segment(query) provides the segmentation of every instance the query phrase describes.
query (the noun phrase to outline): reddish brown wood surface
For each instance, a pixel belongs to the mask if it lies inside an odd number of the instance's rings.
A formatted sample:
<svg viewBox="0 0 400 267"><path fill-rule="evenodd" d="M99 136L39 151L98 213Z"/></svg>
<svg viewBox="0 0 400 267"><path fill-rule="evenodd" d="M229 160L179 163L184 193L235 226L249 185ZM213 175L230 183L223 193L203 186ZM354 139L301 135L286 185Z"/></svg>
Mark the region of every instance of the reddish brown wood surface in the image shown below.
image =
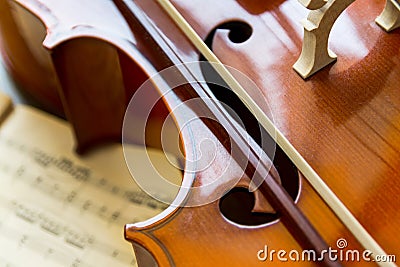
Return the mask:
<svg viewBox="0 0 400 267"><path fill-rule="evenodd" d="M229 1L175 1L175 4L203 39L218 25L233 20L241 20L249 23L253 30L251 38L244 43L234 44L222 33L217 33L213 45L214 52L226 64L234 67L246 74L261 88L266 102L272 110L270 114L277 126L389 255L400 252L399 241L395 238L400 235L399 187L400 147L400 32L385 33L373 22L383 9L384 1L372 0L355 2L339 19L332 32L330 41L331 49L338 55L339 61L304 81L291 68L300 53L302 29L298 21L307 15L296 1ZM280 222L266 226L249 228L238 226L226 221L220 213L217 201L208 205L195 208L170 209L157 218L140 225L129 226L126 231L127 238L147 248L162 266L174 265L179 266L247 266L267 264L257 260L257 251L267 245L272 249L301 249ZM345 238L350 248L362 249L358 243L323 203L304 179L298 205L332 248L336 248L336 239ZM187 61L198 60L199 55L154 2L142 0L139 4L176 47L178 53ZM196 138L183 131L181 136L186 155L196 156L196 140L213 135L203 123L194 123ZM205 176L221 169L221 164L215 163L208 171L196 175L195 184L201 184ZM148 63L136 58L132 60L124 53L120 53L122 66ZM129 77L129 68L122 68L122 78L125 84L134 83L134 75L143 75L140 71ZM129 87L124 99L115 102L124 105L132 92ZM217 153L222 160L228 156L226 150L220 149ZM146 44L137 43L138 50L146 54ZM214 194L213 190L190 195L194 199L201 197L201 193ZM234 165L229 174L234 177L240 173ZM118 122L113 127L106 135L118 131ZM344 265L365 265L365 262L358 263L344 262ZM82 126L75 129L89 131L95 136L95 132ZM115 23L126 26L120 17ZM88 118L96 118L97 114L90 114ZM33 0L20 3L38 3ZM310 264L302 262L297 264L302 266ZM99 85L93 84L92 91ZM274 266L281 262L273 261ZM6 33L7 38L13 34Z"/></svg>
<svg viewBox="0 0 400 267"><path fill-rule="evenodd" d="M373 22L384 6L384 1L356 1L339 19L331 35L331 48L338 56L338 62L318 73L305 82L290 67L299 55L301 44L301 28L297 21L305 16L298 7L295 1L274 2L263 6L264 10L255 10L244 1L220 2L214 8L213 16L217 20L200 20L201 12L193 11L198 2L175 1L180 10L188 20L197 22L192 24L198 33L204 37L210 29L224 21L238 19L245 21L252 21L253 35L248 42L237 45L222 41L223 37L217 38L214 44L214 51L223 62L237 68L246 74L262 88L266 99L273 111L273 118L277 126L288 138L366 228L387 251L393 253L399 250L398 243L394 236L398 236L399 210L399 198L398 174L400 150L399 94L400 84L400 34L398 30L388 34L383 31ZM227 6L236 10L242 10L233 16L226 10ZM253 72L255 66L262 71Z"/></svg>
<svg viewBox="0 0 400 267"><path fill-rule="evenodd" d="M62 106L61 101L57 93L58 84L55 72L50 64L40 64L40 63L29 48L29 41L23 38L13 16L10 2L2 0L0 3L1 21L0 25L1 41L0 47L3 59L10 73L17 82L32 96L39 100L48 111L55 113L59 115L63 115ZM31 40L30 44L44 50L41 46L40 40ZM43 33L45 29L38 18L32 17L37 24L32 26L42 27Z"/></svg>

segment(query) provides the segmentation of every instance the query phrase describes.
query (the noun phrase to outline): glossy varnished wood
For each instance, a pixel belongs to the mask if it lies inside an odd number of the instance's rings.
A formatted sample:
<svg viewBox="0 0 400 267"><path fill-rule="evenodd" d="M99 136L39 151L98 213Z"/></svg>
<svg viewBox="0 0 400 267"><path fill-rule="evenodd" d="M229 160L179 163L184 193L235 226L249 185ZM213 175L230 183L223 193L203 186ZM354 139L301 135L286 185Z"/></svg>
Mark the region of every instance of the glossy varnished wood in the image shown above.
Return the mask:
<svg viewBox="0 0 400 267"><path fill-rule="evenodd" d="M393 237L399 233L397 227L399 215L397 208L399 203L395 197L399 192L397 168L399 155L399 82L400 78L399 53L400 36L398 30L388 34L384 32L373 22L384 6L384 1L368 1L368 5L357 1L339 18L331 36L331 49L338 54L339 59L337 63L317 74L305 82L289 68L299 54L301 43L301 28L298 21L305 16L294 2L290 1L264 6L266 12L257 15L259 20L251 20L255 17L245 3L231 1L230 5L236 5L243 11L229 18L229 12L218 12L226 2L215 8L215 18L225 18L222 20L202 21L202 25L193 24L198 33L205 37L209 30L224 21L238 19L245 21L252 21L253 35L246 43L233 44L222 34L216 37L213 47L215 52L223 62L232 65L247 74L262 88L266 99L273 110L273 118L276 124L313 167L350 209L367 229L387 251L393 253L398 250L397 243ZM184 1L174 1L188 20L201 21L198 12L194 12L192 5ZM255 65L264 71L258 72L250 71ZM393 218L391 222L381 218Z"/></svg>
<svg viewBox="0 0 400 267"><path fill-rule="evenodd" d="M395 197L400 191L396 185L398 177L392 170L396 169L399 151L398 124L396 120L398 109L399 51L399 36L398 31L388 35L372 22L383 7L383 3L371 2L366 7L356 3L340 18L331 37L331 47L341 58L338 63L316 75L308 81L304 81L289 68L300 51L301 29L295 25L302 15L295 3L289 1L277 6L265 7L267 11L257 23L250 19L253 15L248 13L245 4L241 14L230 17L224 8L236 3L222 3L214 9L216 19L200 20L201 12L196 11L195 7L198 3L189 3L182 1L176 2L177 6L201 35L204 39L212 29L223 22L239 18L245 21L253 21L253 36L244 44L233 44L223 35L217 35L213 48L224 63L232 65L250 76L262 88L266 99L273 109L273 117L278 126L312 166L388 253L394 253L399 249L393 236L398 234L398 203ZM164 236L175 231L172 220L148 230L150 234L165 242ZM182 252L189 259L196 256L188 251ZM134 237L133 228L129 228L128 237ZM321 219L320 213L316 218L309 214L312 221ZM264 71L252 72L255 65ZM381 218L393 218L390 223ZM204 234L193 229L192 233ZM174 245L170 244L167 248L171 250ZM344 44L343 38L349 38ZM387 152L385 146L392 151ZM193 222L190 215L188 221ZM338 231L330 227L332 232ZM386 172L390 172L389 179Z"/></svg>
<svg viewBox="0 0 400 267"><path fill-rule="evenodd" d="M305 81L291 69L301 50L302 27L298 22L306 16L306 11L295 0L281 1L209 1L195 1L175 0L175 5L201 36L205 39L215 27L228 21L239 20L249 23L253 30L250 39L243 43L232 43L224 32L216 32L212 48L224 63L234 67L246 74L261 88L264 99L272 111L268 113L278 127L384 249L389 254L396 254L400 248L395 237L399 236L400 213L398 196L400 192L398 169L400 165L400 100L399 91L400 69L400 34L398 30L389 34L384 32L373 22L383 9L384 1L370 0L365 2L357 1L340 17L331 34L331 49L340 57L337 62ZM170 208L154 219L138 224L126 226L126 238L150 251L161 266L175 265L180 266L249 266L268 264L257 260L257 252L266 245L271 249L302 249L281 222L251 228L237 225L227 221L219 211L218 200L207 205L193 208ZM337 238L344 238L348 241L349 249L363 249L321 200L306 181L302 179L301 193L297 204L331 247L335 249ZM135 84L132 77L152 74L154 70L148 67L151 52L147 50L146 45L129 36L125 38L107 38L101 39L118 47L122 76L115 80L119 85L122 78L125 85ZM153 1L136 1L175 47L176 51L184 60L191 61L200 59L198 53ZM186 130L180 133L186 156L193 159L199 155L197 140L207 137L216 139L204 123L198 121L192 124L192 130ZM199 186L209 177L221 171L223 164L229 155L220 144L217 157L220 161L213 164L210 169L192 176L185 174L185 180ZM208 194L213 194L221 189L217 187L205 192L199 192L187 195L182 191L176 201L196 201ZM111 94L125 101L135 88L127 90L123 98L120 87L115 87L118 91ZM243 173L233 164L228 171L232 178ZM78 77L61 70L62 64L57 68L59 77ZM136 64L142 65L130 78L129 70ZM116 17L116 24L125 27L122 17ZM170 107L177 104L173 97L166 100ZM110 132L118 131L119 123L114 123ZM143 53L147 58L138 57L134 50ZM65 93L69 92L65 82L61 89ZM130 49L128 43L136 45L136 49ZM26 4L38 1L20 1ZM71 46L62 52L69 53ZM313 263L296 263L302 266ZM345 265L358 264L346 261ZM77 132L86 127L76 127ZM68 39L64 35L61 44ZM274 260L273 266L281 263ZM91 88L96 89L96 81ZM92 34L91 38L100 39ZM103 98L95 101L107 101ZM178 124L184 121L177 119Z"/></svg>
<svg viewBox="0 0 400 267"><path fill-rule="evenodd" d="M41 45L41 38L44 38L45 28L39 19L31 16L30 26L33 34L36 35L36 39L29 40L25 39L14 18L12 11L16 9L15 4L5 0L1 0L0 5L1 22L0 25L1 41L0 47L5 64L8 70L13 77L29 94L42 103L42 107L49 111L61 116L63 115L61 100L57 93L59 86L54 69L51 64L50 55L47 55L39 60L29 47L37 47L36 51L47 52Z"/></svg>

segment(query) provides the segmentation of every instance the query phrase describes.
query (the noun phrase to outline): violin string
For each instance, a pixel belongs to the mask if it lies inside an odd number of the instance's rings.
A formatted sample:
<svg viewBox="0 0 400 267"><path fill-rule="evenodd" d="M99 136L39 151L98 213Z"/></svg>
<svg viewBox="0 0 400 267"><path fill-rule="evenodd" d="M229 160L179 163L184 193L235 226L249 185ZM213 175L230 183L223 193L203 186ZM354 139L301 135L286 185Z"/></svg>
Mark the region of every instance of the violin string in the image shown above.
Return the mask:
<svg viewBox="0 0 400 267"><path fill-rule="evenodd" d="M161 5L176 23L180 26L181 30L185 32L187 36L206 58L211 62L217 63L222 65L212 65L217 67L216 70L227 83L241 98L247 107L252 106L253 108L249 108L254 114L259 121L270 134L276 132L277 136L274 138L277 144L282 148L320 195L344 224L348 228L364 247L372 252L373 256L378 255L385 255L384 251L354 217L337 197L326 185L322 180L285 138L256 104L251 99L239 84L215 56L201 40L190 26L176 10L169 1L159 1ZM182 28L179 24L183 24ZM390 264L386 266L394 266Z"/></svg>
<svg viewBox="0 0 400 267"><path fill-rule="evenodd" d="M170 17L185 34L191 42L202 54L209 62L216 63L212 65L218 73L249 109L261 124L273 138L275 132L275 141L291 159L322 198L365 248L370 250L375 255L387 255L379 245L357 220L347 208L332 191L279 130L273 124L258 105L254 101L215 55L207 46L190 25L173 5L169 0L156 0L167 13Z"/></svg>
<svg viewBox="0 0 400 267"><path fill-rule="evenodd" d="M268 117L247 93L211 50L207 46L190 25L173 5L169 0L157 0L158 3L192 43L208 61L215 64L211 64L228 85L238 96L253 114L259 122L275 140L275 141L289 157L316 191L342 222L356 238L364 248L370 250L374 256L381 255L387 255L381 247L341 201L312 168L281 132L275 126ZM396 266L392 263L385 263L379 262L379 266Z"/></svg>
<svg viewBox="0 0 400 267"><path fill-rule="evenodd" d="M171 53L173 53L176 59L179 60L179 64L187 71L187 74L191 76L191 81L196 81L197 85L201 87L202 91L196 91L200 98L208 99L212 99L213 101L208 103L214 105L213 107L218 111L218 114L212 113L219 117L215 119L222 119L225 121L220 125L229 125L231 132L238 131L239 128L243 129L237 122L234 126L235 121L231 117L221 105L218 100L215 100L215 96L213 94L208 88L203 86L200 82L198 82L196 77L175 51L171 47L168 42L165 38L156 28L153 24L147 17L143 16L143 19L145 19L149 26L153 27L153 32L158 34L158 35L168 47ZM251 138L249 134L243 130L237 134L240 139L241 143L248 143L250 138ZM256 156L259 152L255 150L253 146L248 146L248 150ZM259 163L264 165L265 169L269 169L271 167L266 165L265 166L265 162L259 158ZM167 93L168 89L162 93ZM259 151L265 152L260 148ZM179 70L182 72L182 69Z"/></svg>
<svg viewBox="0 0 400 267"><path fill-rule="evenodd" d="M305 248L310 249L320 253L328 248L326 243L295 204L284 188L276 182L275 178L270 177L269 167L264 165L264 161L259 158L257 153L253 150L251 159L246 162L247 166L242 169L246 169L249 161L255 169L253 179L258 180L260 185L259 189L269 200L281 214L285 225L291 233ZM192 79L195 77L180 58L169 45L161 34L139 8L134 5L133 2L127 3L120 0L114 0L114 2L127 22L131 29L136 31L140 28L145 40L149 46L160 52L157 56L163 59L169 59L170 63L166 64L181 64L186 70L184 75L181 69L181 74L189 81L185 75L188 72ZM245 147L247 148L246 152L240 151L248 160L247 151L253 149L249 144L249 141L242 134L244 130L241 132L233 125L229 115L226 112L224 108L218 106L218 102L212 101L205 106L216 118L219 122L228 132L235 133L231 138L239 148ZM202 83L195 83L191 85L195 92L201 97L208 93L205 97L215 99L211 92L206 90ZM324 256L324 265L329 266L340 266L339 263L330 261ZM159 88L162 90L169 90L169 88ZM165 64L160 68L165 68ZM158 46L162 47L162 49L156 47Z"/></svg>

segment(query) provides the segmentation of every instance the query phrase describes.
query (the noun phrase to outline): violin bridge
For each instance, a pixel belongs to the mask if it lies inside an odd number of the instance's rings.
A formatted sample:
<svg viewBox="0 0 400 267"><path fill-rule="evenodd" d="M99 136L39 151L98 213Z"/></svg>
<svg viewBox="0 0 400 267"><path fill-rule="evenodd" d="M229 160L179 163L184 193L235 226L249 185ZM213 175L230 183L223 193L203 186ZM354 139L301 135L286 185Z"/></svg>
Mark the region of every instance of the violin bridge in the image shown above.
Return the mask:
<svg viewBox="0 0 400 267"><path fill-rule="evenodd" d="M301 55L293 67L299 74L304 79L308 78L316 72L335 61L337 57L328 47L328 39L332 28L339 15L355 0L329 0L321 7L321 0L299 0L305 7L311 10L307 18L302 21L304 29L304 37Z"/></svg>
<svg viewBox="0 0 400 267"><path fill-rule="evenodd" d="M376 18L375 22L382 28L386 31L389 32L396 29L400 26L400 4L398 0L387 0L386 3L385 7L381 14Z"/></svg>

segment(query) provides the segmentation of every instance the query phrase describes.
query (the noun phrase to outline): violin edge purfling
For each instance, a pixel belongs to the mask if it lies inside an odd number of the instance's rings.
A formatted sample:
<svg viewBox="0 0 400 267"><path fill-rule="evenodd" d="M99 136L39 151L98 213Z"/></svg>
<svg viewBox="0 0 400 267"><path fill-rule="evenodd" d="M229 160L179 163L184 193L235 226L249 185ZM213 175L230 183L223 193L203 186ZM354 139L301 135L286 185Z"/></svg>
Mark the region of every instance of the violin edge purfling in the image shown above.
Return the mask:
<svg viewBox="0 0 400 267"><path fill-rule="evenodd" d="M250 156L250 165L239 164L242 168L247 170L250 175L255 173L255 184L262 184L260 188L275 209L282 214L282 220L288 229L296 238L305 249L313 249L319 252L327 250L328 246L322 239L312 226L296 207L293 201L282 186L276 183L276 179L269 177L269 173L268 169L257 168L253 167L259 163L258 155ZM164 68L174 64L185 64L177 56L157 32L156 30L145 17L137 6L132 1L128 5L125 1L114 0L114 2L120 10L130 26L132 30L136 31L142 27L145 32L143 37L148 43L152 47L156 45L163 48L157 48L153 50L159 52L155 58L168 59L171 63L162 64ZM228 133L242 132L238 136L233 138L235 145L242 146L250 145L242 142L247 139L242 136L244 129L236 130L229 121L229 116L222 108L217 106L213 107L208 106L212 114L216 117ZM191 84L198 97L203 98L215 98L210 91L198 84ZM323 262L327 266L340 266L340 264L326 260ZM186 75L191 75L189 69ZM185 80L192 80L193 74L192 77ZM243 156L247 154L243 151ZM263 174L259 174L260 170ZM129 241L129 233L127 237ZM186 74L180 73L184 76Z"/></svg>

